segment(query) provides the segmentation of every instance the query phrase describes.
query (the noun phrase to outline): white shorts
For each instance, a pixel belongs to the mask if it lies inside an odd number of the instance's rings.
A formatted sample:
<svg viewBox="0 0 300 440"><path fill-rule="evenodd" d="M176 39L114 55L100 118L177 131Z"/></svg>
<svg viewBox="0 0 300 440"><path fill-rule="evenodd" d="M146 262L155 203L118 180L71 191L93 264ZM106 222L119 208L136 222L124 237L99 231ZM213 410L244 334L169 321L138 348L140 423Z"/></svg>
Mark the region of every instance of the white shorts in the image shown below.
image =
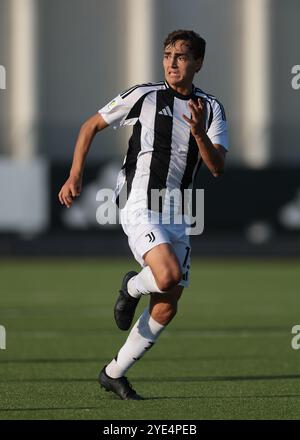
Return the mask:
<svg viewBox="0 0 300 440"><path fill-rule="evenodd" d="M122 227L125 233L128 237L129 246L136 260L142 267L146 266L143 256L150 250L156 246L163 243L169 243L177 257L181 265L182 274L182 281L178 284L185 287L189 286L190 257L191 249L189 235L185 234L187 225L184 222L180 224L164 224L161 215L145 209L132 209L127 201L124 208L120 210L120 218ZM130 215L128 212L130 208Z"/></svg>

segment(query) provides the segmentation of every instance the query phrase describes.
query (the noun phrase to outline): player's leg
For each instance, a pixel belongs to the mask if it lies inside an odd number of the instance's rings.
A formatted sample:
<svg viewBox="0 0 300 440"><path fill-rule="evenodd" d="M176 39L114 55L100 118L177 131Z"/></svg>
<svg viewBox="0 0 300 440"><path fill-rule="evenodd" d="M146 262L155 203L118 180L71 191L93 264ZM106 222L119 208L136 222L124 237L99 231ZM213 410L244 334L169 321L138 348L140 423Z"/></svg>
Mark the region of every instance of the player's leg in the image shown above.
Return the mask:
<svg viewBox="0 0 300 440"><path fill-rule="evenodd" d="M142 264L148 264L137 276L131 276L127 280L125 275L126 286L122 286L128 300L140 300L128 294L131 279L138 282L134 287L138 292L139 296L143 294L151 293L150 306L146 308L132 329L125 343L116 356L101 372L99 378L100 384L109 390L113 391L123 399L133 399L137 400L141 398L129 385L124 375L126 371L152 347L161 333L174 317L177 310L177 303L183 290L183 286L178 284L188 285L185 281L181 280L182 252L182 248L178 253L178 245L175 249L170 245L168 235L164 236L164 231L156 230L155 235L156 245L152 242L145 251L145 246L130 246L137 260ZM143 234L138 234L139 240L134 240L140 244L142 236L148 237L149 231L145 235L143 230ZM137 302L133 308L132 319ZM185 263L188 258L184 257Z"/></svg>
<svg viewBox="0 0 300 440"><path fill-rule="evenodd" d="M108 384L108 387L122 398L125 394L128 398L137 400L141 398L134 390L123 385L122 381L126 379L124 375L128 369L132 367L155 343L164 329L169 324L176 314L178 301L182 293L184 286L188 286L188 274L190 259L190 248L186 239L175 243L173 247L174 251L181 265L181 269L184 274L184 278L175 286L167 292L153 292L150 296L150 304L144 311L133 327L125 343L116 356L100 373L100 383ZM153 257L156 256L155 252L151 252L145 257L150 264ZM154 265L154 270L160 269Z"/></svg>
<svg viewBox="0 0 300 440"><path fill-rule="evenodd" d="M122 284L119 296L114 307L114 315L117 326L122 330L128 330L131 325L137 305L141 296L151 294L154 292L163 293L168 291L178 284L181 279L181 271L180 264L177 257L169 243L160 243L142 255L142 260L147 266L142 269L138 275L136 272L130 272L125 275Z"/></svg>
<svg viewBox="0 0 300 440"><path fill-rule="evenodd" d="M171 289L180 282L182 276L180 263L170 243L160 243L142 255L145 266L140 272L140 273L130 279L128 283L128 293L132 296L137 297L155 292L161 293L169 291Z"/></svg>
<svg viewBox="0 0 300 440"><path fill-rule="evenodd" d="M177 308L178 302L182 294L184 287L180 285L178 285L166 293L152 293L150 296L150 300L149 311L152 318L157 322L164 326L167 326L175 316L177 312Z"/></svg>
<svg viewBox="0 0 300 440"><path fill-rule="evenodd" d="M114 311L115 320L118 327L122 330L128 330L131 326L135 311L141 295L147 295L153 292L162 292L167 291L175 285L180 278L180 267L175 254L172 249L168 233L163 224L153 224L146 214L142 219L138 218L134 224L122 224L124 230L128 236L129 245L136 259L143 268L138 275L136 272L129 272L124 276L117 300L115 304ZM152 270L152 264L156 275L154 276Z"/></svg>
<svg viewBox="0 0 300 440"><path fill-rule="evenodd" d="M170 322L176 313L177 307L177 303L183 290L183 286L177 286L163 294L151 295L150 302L131 330L125 343L118 353L114 360L110 363L106 369L107 374L115 378L123 376L130 367L138 360L152 347L163 330Z"/></svg>
<svg viewBox="0 0 300 440"><path fill-rule="evenodd" d="M125 374L137 361L141 359L144 355L156 342L160 335L176 314L178 301L184 288L183 286L177 285L167 292L161 293L152 293L150 297L150 303L139 318L131 330L124 345L122 346L117 355L109 364L104 367L100 373L99 378L100 385L104 387L107 391L112 391L124 400L140 400L143 398L136 393L127 380Z"/></svg>
<svg viewBox="0 0 300 440"><path fill-rule="evenodd" d="M177 312L177 304L184 287L189 287L190 254L191 249L188 236L183 236L172 244L172 251L175 255L177 261L180 266L179 269L181 274L181 278L179 284L175 285L170 292L166 293L167 292L159 293L158 292L150 294L150 315L155 321L165 326L173 319ZM145 256L145 258L149 264L152 264L152 270L155 275L160 268L160 265L155 263L162 263L157 255L149 252L149 254ZM159 274L155 276L159 277Z"/></svg>
<svg viewBox="0 0 300 440"><path fill-rule="evenodd" d="M141 270L139 274L132 273L126 283L126 290L130 296L139 299L141 295L146 295L155 292L162 293L169 290L179 283L184 286L188 286L188 280L190 265L190 248L189 237L184 236L179 240L173 242L172 246L168 243L164 243L157 245L144 254L142 261L146 266ZM136 260L141 262L137 254L135 253Z"/></svg>
<svg viewBox="0 0 300 440"><path fill-rule="evenodd" d="M99 378L100 384L109 390L114 392L124 399L129 399L140 400L141 396L137 395L135 391L126 383L125 373L153 346L164 329L171 321L175 315L177 310L177 303L183 291L183 286L177 285L167 292L161 293L153 293L150 298L150 305L145 310L132 328L128 337L125 343L119 351L117 355L101 372Z"/></svg>
<svg viewBox="0 0 300 440"><path fill-rule="evenodd" d="M163 243L156 246L146 253L143 257L146 264L150 267L155 280L159 290L153 290L153 292L165 292L170 290L180 282L182 274L181 271L180 263L172 247L169 243Z"/></svg>

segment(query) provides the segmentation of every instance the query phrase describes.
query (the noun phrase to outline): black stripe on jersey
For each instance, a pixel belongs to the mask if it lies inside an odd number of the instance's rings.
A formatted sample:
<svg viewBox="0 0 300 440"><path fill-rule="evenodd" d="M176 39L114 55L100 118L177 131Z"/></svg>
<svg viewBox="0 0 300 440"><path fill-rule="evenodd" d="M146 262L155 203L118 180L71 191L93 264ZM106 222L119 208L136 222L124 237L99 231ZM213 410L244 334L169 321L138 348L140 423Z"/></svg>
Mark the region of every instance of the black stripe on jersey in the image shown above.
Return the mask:
<svg viewBox="0 0 300 440"><path fill-rule="evenodd" d="M207 132L210 127L213 119L213 111L212 106L210 100L205 97L197 95L197 91L202 93L205 94L199 89L195 89L195 93L193 96L193 100L198 106L198 100L199 98L205 103L206 107L206 119L207 117L207 112L209 108L209 114L207 126Z"/></svg>
<svg viewBox="0 0 300 440"><path fill-rule="evenodd" d="M153 87L161 85L165 85L165 83L161 81L161 82L154 83L150 83L140 84L132 87L126 90L119 95L123 98L123 99L128 96L134 91L139 88L144 87Z"/></svg>
<svg viewBox="0 0 300 440"><path fill-rule="evenodd" d="M194 181L195 180L198 173L203 162L202 156L199 161L193 177Z"/></svg>
<svg viewBox="0 0 300 440"><path fill-rule="evenodd" d="M195 92L197 95L197 92L203 94L207 96L209 100L215 101L219 104L221 112L223 122L224 121L226 121L226 114L224 108L224 107L220 101L213 95L206 93L202 90L199 88L195 88Z"/></svg>
<svg viewBox="0 0 300 440"><path fill-rule="evenodd" d="M133 133L129 140L129 145L127 153L125 162L122 168L125 172L126 179L124 184L119 194L116 199L116 204L120 209L124 208L126 202L130 194L132 186L132 182L135 176L137 159L138 155L141 150L141 125L139 120L133 127ZM125 204L120 205L120 199Z"/></svg>
<svg viewBox="0 0 300 440"><path fill-rule="evenodd" d="M194 170L198 160L199 150L198 146L194 137L190 132L189 145L185 169L181 182L180 190L183 192L184 189L188 188L192 181L193 173Z"/></svg>
<svg viewBox="0 0 300 440"><path fill-rule="evenodd" d="M187 156L185 172L182 178L180 189L182 196L182 206L181 204L182 213L188 213L188 208L187 204L189 200L189 196L185 198L184 190L188 188L195 178L200 168L202 161L201 156L198 162L199 154L199 149L194 137L191 133L190 135L189 142L189 147Z"/></svg>
<svg viewBox="0 0 300 440"><path fill-rule="evenodd" d="M161 190L166 188L166 184L171 156L172 133L173 123L173 118L159 113L163 109L168 106L173 115L174 95L170 94L168 90L158 90L156 94L157 98L156 103L156 113L154 127L154 136L153 149L150 167L150 173L147 191L148 201L148 209L151 209L151 190L156 189ZM159 211L163 210L160 207Z"/></svg>
<svg viewBox="0 0 300 440"><path fill-rule="evenodd" d="M134 105L130 111L129 112L125 119L126 120L134 118L139 118L144 100L149 93L151 93L151 91L150 91L148 92L147 92L143 95L141 97Z"/></svg>
<svg viewBox="0 0 300 440"><path fill-rule="evenodd" d="M208 103L210 109L210 113L208 123L207 130L207 132L210 127L213 119L213 111L212 106L210 102L210 101L207 100L206 102Z"/></svg>

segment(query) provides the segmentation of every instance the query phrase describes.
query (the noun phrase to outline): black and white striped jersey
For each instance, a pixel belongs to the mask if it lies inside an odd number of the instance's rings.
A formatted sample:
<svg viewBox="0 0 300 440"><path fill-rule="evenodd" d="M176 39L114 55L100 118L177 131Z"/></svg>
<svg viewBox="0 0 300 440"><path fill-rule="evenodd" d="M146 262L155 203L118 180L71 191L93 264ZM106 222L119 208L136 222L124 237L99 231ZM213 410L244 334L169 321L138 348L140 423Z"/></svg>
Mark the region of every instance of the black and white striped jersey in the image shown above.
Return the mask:
<svg viewBox="0 0 300 440"><path fill-rule="evenodd" d="M120 94L98 111L109 125L119 126L133 125L133 131L121 172L119 174L116 191L117 204L119 193L125 189L128 197L133 190L143 192L147 197L141 196L141 206L147 206L150 210L151 189L172 191L174 189L182 190L190 188L201 163L198 146L191 132L189 124L183 119L182 114L192 117L188 105L189 98L196 101L199 97L204 100L206 107L206 132L213 144L219 144L228 150L227 124L224 110L222 104L214 97L193 86L191 95L183 95L172 89L166 81L162 82L137 85Z"/></svg>

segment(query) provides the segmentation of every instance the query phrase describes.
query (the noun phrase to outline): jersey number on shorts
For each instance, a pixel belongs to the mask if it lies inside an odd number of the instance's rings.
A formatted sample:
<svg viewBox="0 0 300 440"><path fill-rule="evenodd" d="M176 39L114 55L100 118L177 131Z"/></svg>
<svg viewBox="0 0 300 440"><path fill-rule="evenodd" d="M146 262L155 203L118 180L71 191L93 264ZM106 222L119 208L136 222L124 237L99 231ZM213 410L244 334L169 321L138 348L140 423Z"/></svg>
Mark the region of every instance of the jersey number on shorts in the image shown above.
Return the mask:
<svg viewBox="0 0 300 440"><path fill-rule="evenodd" d="M187 246L186 249L186 253L183 263L183 268L187 268L186 272L182 274L182 279L185 281L189 280L188 279L189 270L190 266L188 265L187 264L188 259L190 252L190 250L191 248Z"/></svg>

